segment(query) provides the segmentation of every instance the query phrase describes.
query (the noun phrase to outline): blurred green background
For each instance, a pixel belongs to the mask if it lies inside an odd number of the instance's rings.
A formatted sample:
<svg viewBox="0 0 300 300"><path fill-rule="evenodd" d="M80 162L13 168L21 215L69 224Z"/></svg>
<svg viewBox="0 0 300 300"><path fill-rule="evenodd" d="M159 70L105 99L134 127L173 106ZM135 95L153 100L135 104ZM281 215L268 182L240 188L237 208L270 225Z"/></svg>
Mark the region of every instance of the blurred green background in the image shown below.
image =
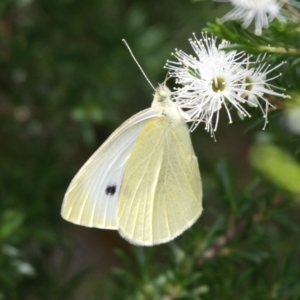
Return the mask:
<svg viewBox="0 0 300 300"><path fill-rule="evenodd" d="M64 194L72 178L81 166L117 126L135 113L150 106L153 92L120 39L125 38L151 81L156 85L165 79L166 72L163 67L167 59L172 59L171 53L176 46L191 53L188 41L194 31L199 35L206 22L222 16L227 7L215 3L183 0L124 1L108 0L0 0L0 299L101 299L110 298L107 286L112 284L110 275L113 268L121 265L114 249L121 249L131 257L136 250L119 236L117 232L85 228L68 223L61 218L60 210ZM201 125L192 135L195 151L199 159L204 186L204 208L208 213L199 221L194 230L211 225L216 218L209 211L214 207L223 207L220 198L216 197L218 177L222 182L224 169L237 175L235 190L237 194L246 187L252 174L247 159L247 152L256 132L243 133L250 122L241 122L228 126L226 116L222 114L216 143ZM168 246L159 246L158 249L168 252ZM134 270L139 267L133 263L130 268ZM153 297L136 299L163 299ZM256 131L260 131L262 126L258 126ZM224 186L228 188L225 177Z"/></svg>

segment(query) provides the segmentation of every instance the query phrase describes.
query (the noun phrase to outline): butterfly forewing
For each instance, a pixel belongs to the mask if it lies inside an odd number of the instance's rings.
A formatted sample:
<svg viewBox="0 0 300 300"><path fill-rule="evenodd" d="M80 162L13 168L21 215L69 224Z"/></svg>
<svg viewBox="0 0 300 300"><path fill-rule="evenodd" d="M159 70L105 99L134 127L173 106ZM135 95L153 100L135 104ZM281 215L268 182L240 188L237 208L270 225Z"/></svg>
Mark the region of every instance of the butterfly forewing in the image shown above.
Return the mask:
<svg viewBox="0 0 300 300"><path fill-rule="evenodd" d="M153 245L166 242L173 239L194 223L201 213L202 209L202 191L201 182L197 159L194 154L188 130L183 121L175 124L170 124L169 118L163 115L153 119L147 124L137 140L126 166L120 191L118 207L119 230L121 235L132 243L139 245Z"/></svg>
<svg viewBox="0 0 300 300"><path fill-rule="evenodd" d="M98 150L91 157L78 172L72 181L65 195L61 213L64 218L71 222L85 226L112 229L118 229L117 206L121 183L125 167L133 147L142 131L150 120L160 113L153 109L147 109L135 115L120 126Z"/></svg>

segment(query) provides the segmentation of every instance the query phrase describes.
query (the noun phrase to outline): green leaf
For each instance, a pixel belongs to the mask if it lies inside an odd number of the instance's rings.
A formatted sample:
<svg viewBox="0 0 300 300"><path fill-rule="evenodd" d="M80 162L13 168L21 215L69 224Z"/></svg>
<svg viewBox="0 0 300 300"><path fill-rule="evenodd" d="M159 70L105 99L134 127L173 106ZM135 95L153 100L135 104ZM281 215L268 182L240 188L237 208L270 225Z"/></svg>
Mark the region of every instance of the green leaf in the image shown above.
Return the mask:
<svg viewBox="0 0 300 300"><path fill-rule="evenodd" d="M289 154L283 150L273 144L267 144L257 144L252 147L250 153L250 162L254 168L261 172L265 176L277 186L290 192L296 194L300 195L300 164Z"/></svg>
<svg viewBox="0 0 300 300"><path fill-rule="evenodd" d="M0 240L3 239L7 238L14 234L20 227L22 224L24 220L24 214L21 212L14 210L6 210L3 214L1 223L0 232Z"/></svg>
<svg viewBox="0 0 300 300"><path fill-rule="evenodd" d="M230 207L233 213L237 212L236 211L236 198L234 192L233 181L233 177L230 170L228 162L224 160L222 160L217 164L216 169L217 173L219 176L224 193L224 199L228 199Z"/></svg>

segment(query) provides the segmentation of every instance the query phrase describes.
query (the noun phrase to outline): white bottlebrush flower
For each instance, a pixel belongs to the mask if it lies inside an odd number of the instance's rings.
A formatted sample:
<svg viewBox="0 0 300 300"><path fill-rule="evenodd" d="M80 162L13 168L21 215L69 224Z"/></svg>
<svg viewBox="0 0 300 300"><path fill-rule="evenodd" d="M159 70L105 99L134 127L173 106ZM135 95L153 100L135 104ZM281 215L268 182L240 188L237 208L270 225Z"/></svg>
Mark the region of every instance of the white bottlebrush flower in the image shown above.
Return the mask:
<svg viewBox="0 0 300 300"><path fill-rule="evenodd" d="M232 122L230 111L235 108L242 117L251 116L243 106L246 102L251 106L259 106L261 109L267 121L267 110L271 106L264 94L269 94L284 97L284 95L274 92L268 81L272 79L266 79L266 75L272 71L265 63L256 69L251 67L250 56L242 52L232 51L226 52L221 49L229 45L229 41L222 41L217 47L216 42L216 38L202 34L202 39L198 40L194 37L194 40L190 40L191 45L197 56L191 56L180 50L176 50L173 54L179 61L168 61L166 67L169 71L171 76L176 78L176 83L183 86L173 91L173 98L185 112L187 117L187 121L193 122L191 130L195 129L199 123L204 122L206 130L211 132L212 136L217 127L219 118L219 112L222 107L225 107L229 118L229 122ZM259 103L259 99L264 102L263 106Z"/></svg>
<svg viewBox="0 0 300 300"><path fill-rule="evenodd" d="M243 21L243 25L246 29L254 19L255 22L255 34L261 35L263 28L267 28L272 21L276 18L281 22L286 22L286 19L283 13L282 6L288 2L288 0L215 0L221 2L226 2L230 1L235 7L223 17L222 16L222 21L233 20L239 20ZM289 4L293 5L294 1Z"/></svg>
<svg viewBox="0 0 300 300"><path fill-rule="evenodd" d="M229 45L228 41L223 40L219 46L216 45L216 38L203 35L203 39L199 40L195 39L190 41L191 45L197 56L197 57L190 56L180 50L176 50L174 56L178 59L178 63L169 61L165 67L170 70L171 76L175 77L177 83L184 86L178 89L174 94L179 106L187 111L186 113L194 123L191 129L192 130L201 122L205 122L207 130L212 133L216 130L219 118L219 111L224 105L231 123L232 121L230 109L233 105L243 116L250 116L241 104L246 101L241 95L243 94L242 83L245 78L243 65L249 62L244 53L235 51L227 52L220 49ZM215 120L212 119L215 115Z"/></svg>
<svg viewBox="0 0 300 300"><path fill-rule="evenodd" d="M265 59L266 55L262 56L258 56L257 60L253 63L249 63L245 72L245 76L243 88L244 90L242 96L247 99L247 105L254 107L260 107L261 110L265 119L265 123L264 130L268 121L267 116L269 106L273 107L267 99L265 95L270 95L284 98L289 97L284 94L275 91L272 89L285 90L268 83L272 80L282 75L279 74L271 78L267 78L267 75L285 63L283 62L273 68L269 68L272 66L270 64L264 63L258 65L259 62ZM259 100L261 100L264 104L263 108L261 104ZM258 66L257 68L253 67L250 67L251 65Z"/></svg>

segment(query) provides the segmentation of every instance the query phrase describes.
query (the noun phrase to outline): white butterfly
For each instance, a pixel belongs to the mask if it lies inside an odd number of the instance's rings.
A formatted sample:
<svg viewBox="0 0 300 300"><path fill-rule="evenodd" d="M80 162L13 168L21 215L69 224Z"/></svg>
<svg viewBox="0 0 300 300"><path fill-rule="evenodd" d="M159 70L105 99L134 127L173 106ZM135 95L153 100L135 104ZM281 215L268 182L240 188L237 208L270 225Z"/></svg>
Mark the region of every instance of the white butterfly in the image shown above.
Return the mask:
<svg viewBox="0 0 300 300"><path fill-rule="evenodd" d="M65 195L62 208L62 217L69 221L84 226L118 230L122 237L136 245L150 246L170 241L179 235L196 221L202 211L202 187L197 158L194 153L188 129L185 123L182 110L171 100L171 92L165 85L161 85L156 90L151 108L141 111L122 124L92 156L79 171L72 181Z"/></svg>

